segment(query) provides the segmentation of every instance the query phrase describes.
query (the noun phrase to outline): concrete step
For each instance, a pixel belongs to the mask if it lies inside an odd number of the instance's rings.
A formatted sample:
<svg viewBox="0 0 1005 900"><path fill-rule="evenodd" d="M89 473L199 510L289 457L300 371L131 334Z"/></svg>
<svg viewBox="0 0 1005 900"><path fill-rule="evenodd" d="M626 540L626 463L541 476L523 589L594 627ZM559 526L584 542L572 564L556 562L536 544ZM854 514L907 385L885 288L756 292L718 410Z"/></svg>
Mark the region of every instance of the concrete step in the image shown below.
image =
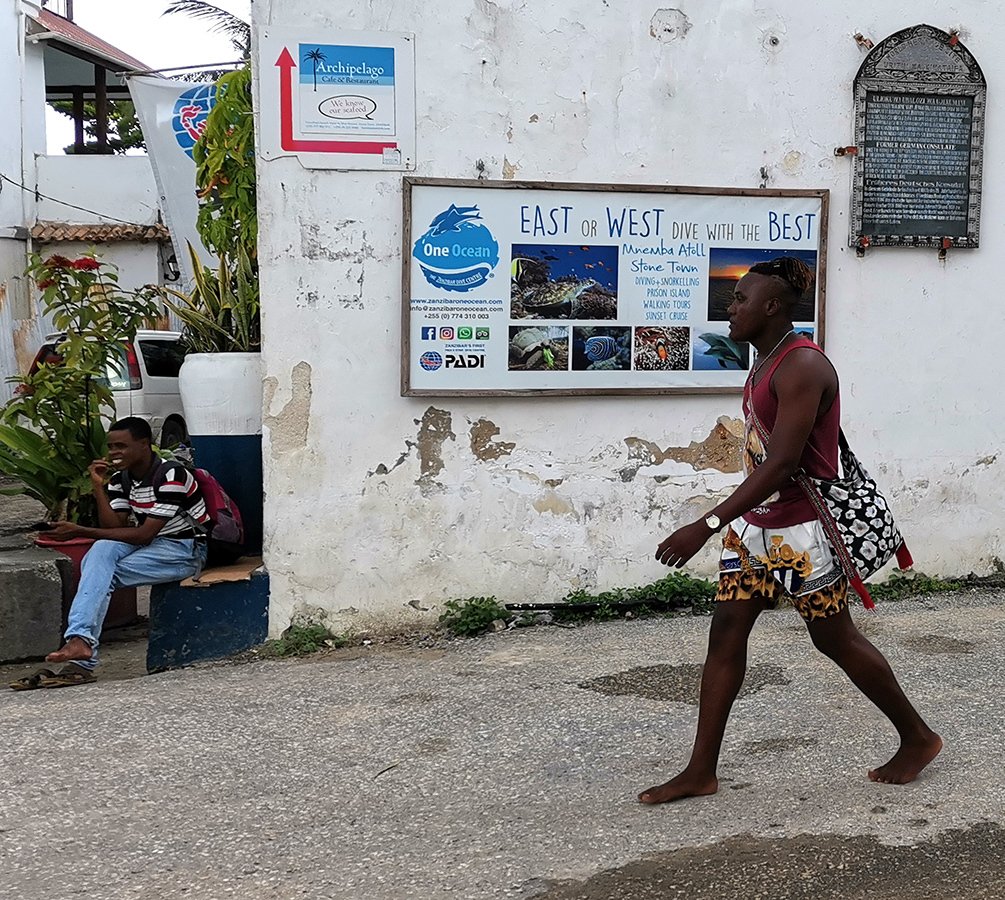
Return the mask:
<svg viewBox="0 0 1005 900"><path fill-rule="evenodd" d="M72 564L65 556L29 545L22 536L0 538L0 663L41 657L60 646L62 627L63 581L70 577Z"/></svg>

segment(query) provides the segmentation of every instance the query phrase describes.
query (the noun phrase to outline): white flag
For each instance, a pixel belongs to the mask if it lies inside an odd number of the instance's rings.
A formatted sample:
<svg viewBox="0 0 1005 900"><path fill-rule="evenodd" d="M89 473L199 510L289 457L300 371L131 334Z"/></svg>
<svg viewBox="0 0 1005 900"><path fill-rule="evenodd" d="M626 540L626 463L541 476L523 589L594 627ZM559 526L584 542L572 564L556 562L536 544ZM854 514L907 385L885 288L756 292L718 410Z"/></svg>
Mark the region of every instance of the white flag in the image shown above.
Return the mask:
<svg viewBox="0 0 1005 900"><path fill-rule="evenodd" d="M190 285L194 278L187 243L191 244L204 264L214 267L218 260L203 245L196 227L198 208L195 164L192 155L192 148L204 130L206 118L215 100L215 85L203 83L198 84L149 76L130 76L127 81L141 127L158 190L160 208L171 237L176 257L186 283Z"/></svg>

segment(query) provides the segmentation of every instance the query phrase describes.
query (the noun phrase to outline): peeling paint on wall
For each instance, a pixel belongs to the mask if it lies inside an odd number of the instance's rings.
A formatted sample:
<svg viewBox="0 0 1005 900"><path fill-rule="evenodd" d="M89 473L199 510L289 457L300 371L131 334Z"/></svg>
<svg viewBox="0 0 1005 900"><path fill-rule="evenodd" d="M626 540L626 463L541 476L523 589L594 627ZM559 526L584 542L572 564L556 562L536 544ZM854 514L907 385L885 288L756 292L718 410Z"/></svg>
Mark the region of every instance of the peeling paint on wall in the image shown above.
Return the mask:
<svg viewBox="0 0 1005 900"><path fill-rule="evenodd" d="M536 511L540 513L550 513L557 516L571 516L579 519L573 506L562 498L553 490L549 490L540 498L534 501L533 506Z"/></svg>
<svg viewBox="0 0 1005 900"><path fill-rule="evenodd" d="M509 455L516 446L513 442L494 441L493 438L500 433L500 429L490 420L483 418L473 424L470 430L470 444L472 452L476 458L482 461L493 460L505 455Z"/></svg>
<svg viewBox="0 0 1005 900"><path fill-rule="evenodd" d="M269 377L264 380L264 407L266 411L264 421L269 430L271 450L274 459L293 452L306 449L309 428L312 398L312 367L306 362L302 361L293 368L291 375L291 398L277 415L268 414L279 386L276 377Z"/></svg>
<svg viewBox="0 0 1005 900"><path fill-rule="evenodd" d="M420 463L420 477L417 482L421 487L436 483L432 480L444 469L445 465L442 458L442 446L447 439L455 440L456 436L451 429L452 421L450 412L430 406L426 411L421 420L414 420L419 427L416 445Z"/></svg>
<svg viewBox="0 0 1005 900"><path fill-rule="evenodd" d="M504 156L502 168L502 175L505 180L513 180L519 170L519 166L511 162Z"/></svg>
<svg viewBox="0 0 1005 900"><path fill-rule="evenodd" d="M672 447L662 450L655 443L636 437L625 438L628 449L628 463L620 470L621 480L628 482L633 480L642 467L657 466L667 461L681 462L692 466L695 470L714 469L727 474L740 472L742 468L742 454L744 427L742 420L721 416L707 438L700 442L692 442L686 447Z"/></svg>
<svg viewBox="0 0 1005 900"><path fill-rule="evenodd" d="M300 226L301 240L301 253L305 258L313 260L345 261L361 263L368 258L373 258L373 248L366 242L366 231L361 232L362 241L356 246L355 235L346 232L357 231L352 227L360 224L353 220L349 219L326 224L322 232L322 225L317 222L302 222Z"/></svg>

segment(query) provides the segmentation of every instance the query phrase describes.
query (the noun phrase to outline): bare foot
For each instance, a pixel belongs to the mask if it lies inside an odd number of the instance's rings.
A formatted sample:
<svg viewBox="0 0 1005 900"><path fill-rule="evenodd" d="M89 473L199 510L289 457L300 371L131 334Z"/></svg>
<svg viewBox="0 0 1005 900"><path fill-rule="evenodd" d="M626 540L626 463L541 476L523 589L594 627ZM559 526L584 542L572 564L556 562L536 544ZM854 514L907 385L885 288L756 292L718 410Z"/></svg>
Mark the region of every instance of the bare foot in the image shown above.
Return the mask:
<svg viewBox="0 0 1005 900"><path fill-rule="evenodd" d="M867 773L871 781L889 784L906 784L914 780L917 776L939 753L944 745L940 735L930 731L927 737L911 742L902 742L901 746L888 763Z"/></svg>
<svg viewBox="0 0 1005 900"><path fill-rule="evenodd" d="M694 776L686 770L680 774L664 784L652 787L644 791L637 797L641 803L652 805L669 802L687 797L709 795L716 793L718 789L718 780L713 776Z"/></svg>
<svg viewBox="0 0 1005 900"><path fill-rule="evenodd" d="M72 636L64 645L61 649L49 654L45 657L46 661L53 662L66 662L78 660L88 660L92 658L93 652L91 647L80 637Z"/></svg>

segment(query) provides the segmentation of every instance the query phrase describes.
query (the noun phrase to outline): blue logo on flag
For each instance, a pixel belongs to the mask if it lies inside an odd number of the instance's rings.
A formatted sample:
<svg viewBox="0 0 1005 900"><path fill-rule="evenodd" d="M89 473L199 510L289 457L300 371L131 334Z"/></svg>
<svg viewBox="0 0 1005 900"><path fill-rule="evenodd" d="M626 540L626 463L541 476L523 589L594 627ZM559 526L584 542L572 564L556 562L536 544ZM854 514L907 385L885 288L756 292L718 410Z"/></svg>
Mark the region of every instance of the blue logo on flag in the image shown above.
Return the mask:
<svg viewBox="0 0 1005 900"><path fill-rule="evenodd" d="M413 257L419 261L422 272L428 282L435 287L448 291L467 292L483 285L492 275L492 271L499 262L499 245L487 227L479 223L481 219L477 206L461 207L452 204L448 209L435 217L426 233L419 238L413 249Z"/></svg>
<svg viewBox="0 0 1005 900"><path fill-rule="evenodd" d="M178 144L191 159L193 155L192 148L205 129L207 117L215 102L215 84L204 84L183 92L176 102L173 112L172 127Z"/></svg>

